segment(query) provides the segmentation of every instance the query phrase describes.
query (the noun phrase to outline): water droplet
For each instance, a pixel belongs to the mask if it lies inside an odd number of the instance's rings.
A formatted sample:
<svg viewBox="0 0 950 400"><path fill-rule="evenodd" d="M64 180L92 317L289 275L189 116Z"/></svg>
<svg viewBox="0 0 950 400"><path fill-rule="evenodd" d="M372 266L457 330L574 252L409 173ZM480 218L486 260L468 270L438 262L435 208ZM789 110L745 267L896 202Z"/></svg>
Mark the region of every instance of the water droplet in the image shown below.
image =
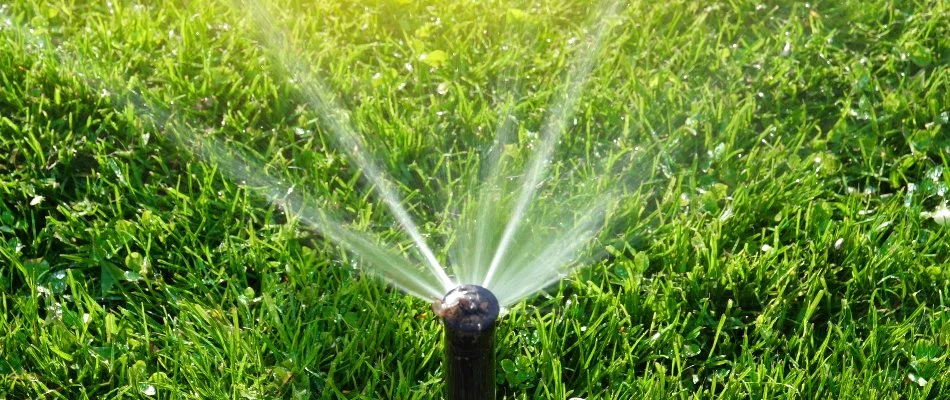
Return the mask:
<svg viewBox="0 0 950 400"><path fill-rule="evenodd" d="M923 217L927 217L931 218L938 224L944 226L950 224L950 211L947 207L945 203L933 211L935 212L929 213L925 212L920 214Z"/></svg>
<svg viewBox="0 0 950 400"><path fill-rule="evenodd" d="M922 387L926 386L928 382L926 379L911 372L907 376L910 381L917 384L918 386Z"/></svg>
<svg viewBox="0 0 950 400"><path fill-rule="evenodd" d="M729 204L722 212L718 219L721 221L726 221L731 218L734 214L733 208L731 204Z"/></svg>
<svg viewBox="0 0 950 400"><path fill-rule="evenodd" d="M154 396L156 393L156 389L153 385L149 384L140 384L139 387L140 392L144 395L149 396Z"/></svg>
<svg viewBox="0 0 950 400"><path fill-rule="evenodd" d="M937 166L927 172L926 177L935 183L936 183L940 181L942 176L943 170L942 166Z"/></svg>

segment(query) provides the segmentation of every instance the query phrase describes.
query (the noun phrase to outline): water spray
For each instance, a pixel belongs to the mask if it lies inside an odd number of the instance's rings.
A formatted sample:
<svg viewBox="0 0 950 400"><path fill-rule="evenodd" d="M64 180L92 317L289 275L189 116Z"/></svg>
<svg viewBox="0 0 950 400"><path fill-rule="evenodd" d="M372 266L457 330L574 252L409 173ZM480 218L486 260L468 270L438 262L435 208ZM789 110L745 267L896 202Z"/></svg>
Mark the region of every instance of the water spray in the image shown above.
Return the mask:
<svg viewBox="0 0 950 400"><path fill-rule="evenodd" d="M494 337L495 325L500 309L497 298L486 288L474 285L462 285L448 292L441 301L433 303L433 310L443 321L445 333L445 364L446 400L495 400L495 376Z"/></svg>

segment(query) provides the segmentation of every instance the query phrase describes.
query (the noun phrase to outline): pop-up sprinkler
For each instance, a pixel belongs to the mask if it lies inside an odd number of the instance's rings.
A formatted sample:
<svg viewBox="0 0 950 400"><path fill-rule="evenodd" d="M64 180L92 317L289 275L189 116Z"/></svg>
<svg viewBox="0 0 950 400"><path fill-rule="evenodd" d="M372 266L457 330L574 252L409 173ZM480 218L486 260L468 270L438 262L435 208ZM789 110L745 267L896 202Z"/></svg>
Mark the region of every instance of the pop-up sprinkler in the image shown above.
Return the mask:
<svg viewBox="0 0 950 400"><path fill-rule="evenodd" d="M433 304L433 311L444 320L445 332L445 358L446 400L495 400L495 390L494 331L500 308L496 298L488 289L475 285L462 285L448 292L441 301Z"/></svg>

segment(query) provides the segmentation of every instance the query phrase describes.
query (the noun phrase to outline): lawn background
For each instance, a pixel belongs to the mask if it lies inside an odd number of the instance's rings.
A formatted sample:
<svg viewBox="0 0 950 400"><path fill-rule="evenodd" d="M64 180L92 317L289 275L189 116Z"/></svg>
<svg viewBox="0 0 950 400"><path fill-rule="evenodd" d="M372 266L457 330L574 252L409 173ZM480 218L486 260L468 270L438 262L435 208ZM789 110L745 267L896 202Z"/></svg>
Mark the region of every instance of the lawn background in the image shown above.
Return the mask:
<svg viewBox="0 0 950 400"><path fill-rule="evenodd" d="M406 243L352 166L331 146L319 114L308 108L281 57L302 59L336 95L382 165L400 184L407 205L436 243L450 242L453 193L471 184L509 93L515 93L520 155L530 154L530 143L602 7L583 1L285 1L269 9L301 52L289 55L268 50L259 25L236 3L217 1L40 1L0 4L0 398L438 398L441 388L441 329L425 302L406 296L358 270L362 262L321 239L220 166L204 160L171 134L177 129L216 139L344 215L354 226L377 232L385 242ZM716 1L630 2L621 7L577 102L577 113L558 148L561 161L622 157L633 160L614 172L630 185L630 201L592 249L588 267L511 311L498 328L499 391L504 397L533 399L730 398L939 398L948 388L950 243L947 229L925 215L945 204L950 176L950 3L943 1Z"/></svg>

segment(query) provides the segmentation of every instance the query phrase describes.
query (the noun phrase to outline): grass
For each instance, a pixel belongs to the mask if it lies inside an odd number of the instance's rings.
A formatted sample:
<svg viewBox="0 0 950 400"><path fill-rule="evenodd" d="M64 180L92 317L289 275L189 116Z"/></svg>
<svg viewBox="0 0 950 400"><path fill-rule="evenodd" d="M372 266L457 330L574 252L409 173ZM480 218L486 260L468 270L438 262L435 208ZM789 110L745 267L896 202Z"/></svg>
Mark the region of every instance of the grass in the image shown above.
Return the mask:
<svg viewBox="0 0 950 400"><path fill-rule="evenodd" d="M498 328L499 397L522 399L738 398L939 398L950 382L950 236L947 228L921 214L945 205L950 174L950 2L894 1L736 2L632 2L622 7L576 105L576 120L559 145L560 165L583 168L593 160L631 156L613 172L630 186L631 199L591 251L591 260L578 273L513 309ZM352 225L401 246L407 243L320 126L322 116L306 107L299 90L252 18L228 1L84 2L15 0L0 9L0 398L440 398L440 327L427 305L360 271L360 261L312 233L214 162L206 162L173 136L174 126L218 139L342 214ZM287 2L270 8L303 59L335 93L427 232L436 243L449 242L456 187L470 187L508 93L516 93L519 143L530 143L598 9L584 1L484 2L356 1Z"/></svg>

